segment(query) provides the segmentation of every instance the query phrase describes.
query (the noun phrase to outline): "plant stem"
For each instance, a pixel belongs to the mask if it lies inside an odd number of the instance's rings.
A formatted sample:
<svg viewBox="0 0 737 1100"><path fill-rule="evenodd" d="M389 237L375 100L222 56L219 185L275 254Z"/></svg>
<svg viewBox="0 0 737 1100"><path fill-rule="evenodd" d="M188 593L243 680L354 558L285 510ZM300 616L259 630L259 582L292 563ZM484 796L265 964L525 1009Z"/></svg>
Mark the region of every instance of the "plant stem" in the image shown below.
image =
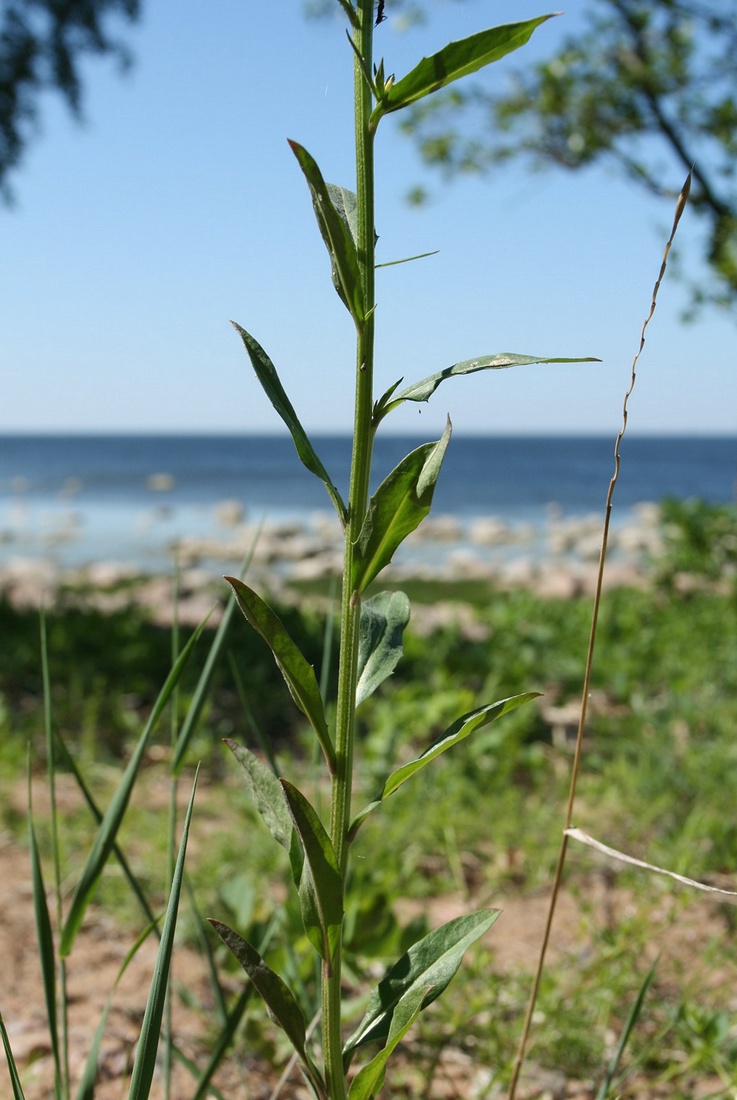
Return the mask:
<svg viewBox="0 0 737 1100"><path fill-rule="evenodd" d="M336 770L332 784L330 832L344 883L346 876L348 851L347 834L350 823L360 605L360 595L351 591L354 543L360 532L368 502L373 437L372 422L374 329L374 183L373 132L370 123L372 95L364 75L372 67L373 0L359 0L354 36L357 55L354 61L354 93L358 237L357 246L362 288L363 320L357 325L354 430L347 524L345 530L339 673L336 720ZM346 1093L342 1057L340 988L342 948L339 944L331 966L323 968L323 1038L326 1087L330 1100L344 1100Z"/></svg>

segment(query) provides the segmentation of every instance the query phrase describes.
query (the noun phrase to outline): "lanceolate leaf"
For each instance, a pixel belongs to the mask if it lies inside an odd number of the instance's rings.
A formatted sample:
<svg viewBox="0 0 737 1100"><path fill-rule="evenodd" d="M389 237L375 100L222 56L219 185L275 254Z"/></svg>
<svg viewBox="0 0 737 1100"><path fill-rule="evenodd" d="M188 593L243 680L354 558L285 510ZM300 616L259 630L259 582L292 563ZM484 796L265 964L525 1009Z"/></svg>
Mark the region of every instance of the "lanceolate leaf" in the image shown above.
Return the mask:
<svg viewBox="0 0 737 1100"><path fill-rule="evenodd" d="M424 445L412 452L390 473L371 499L356 546L351 581L352 591L360 595L371 581L391 560L394 553L406 536L417 528L430 509L435 486L450 437L451 425L449 419L443 435L437 443Z"/></svg>
<svg viewBox="0 0 737 1100"><path fill-rule="evenodd" d="M253 799L257 809L275 840L289 853L294 878L298 886L300 881L302 865L302 850L294 828L279 780L272 770L248 749L230 739L225 739L225 743L231 751L240 766L246 786Z"/></svg>
<svg viewBox="0 0 737 1100"><path fill-rule="evenodd" d="M402 636L410 617L410 601L403 592L384 592L364 601L361 607L359 634L358 677L356 696L356 707L369 696L394 670L403 653Z"/></svg>
<svg viewBox="0 0 737 1100"><path fill-rule="evenodd" d="M546 15L534 19L493 28L480 32L462 40L450 43L434 55L422 59L407 75L394 82L387 80L384 93L373 113L372 121L376 124L381 116L405 107L446 86L457 79L473 73L512 52L526 43L536 28L552 16Z"/></svg>
<svg viewBox="0 0 737 1100"><path fill-rule="evenodd" d="M290 141L290 145L298 161L309 186L320 231L331 258L333 281L338 293L357 324L361 324L365 317L362 286L355 241L348 223L340 214L333 203L329 190L315 161L307 151L296 142Z"/></svg>
<svg viewBox="0 0 737 1100"><path fill-rule="evenodd" d="M330 966L339 942L343 915L342 882L333 845L315 810L300 791L285 780L280 780L293 822L301 841L305 859L305 865L299 884L299 893L303 920L308 938L326 963Z"/></svg>
<svg viewBox="0 0 737 1100"><path fill-rule="evenodd" d="M186 814L161 937L134 1063L128 1100L148 1100L155 1068L169 977L184 870L184 863L197 781L196 775Z"/></svg>
<svg viewBox="0 0 737 1100"><path fill-rule="evenodd" d="M385 415L405 401L426 402L445 379L492 369L503 369L515 366L555 363L599 362L594 358L563 358L537 357L507 353L499 353L494 355L465 360L434 374L395 393L396 386L391 388L376 405L374 412L374 423L378 424Z"/></svg>
<svg viewBox="0 0 737 1100"><path fill-rule="evenodd" d="M404 783L438 756L457 744L479 728L499 718L538 696L539 692L528 692L477 708L458 719L439 736L430 745L421 755L397 769L387 778L379 795L355 817L352 823L350 832L353 837L358 828L367 816Z"/></svg>
<svg viewBox="0 0 737 1100"><path fill-rule="evenodd" d="M232 577L226 577L227 582L232 586L238 603L247 620L268 644L296 704L308 719L316 735L331 770L335 768L335 755L325 719L323 704L313 667L309 664L288 633L278 617L258 595L241 581Z"/></svg>
<svg viewBox="0 0 737 1100"><path fill-rule="evenodd" d="M307 469L318 477L324 483L342 524L345 524L347 511L338 491L316 453L280 381L274 365L264 350L250 334L235 322L231 322L241 338L247 351L258 380L275 409L290 431L298 456Z"/></svg>
<svg viewBox="0 0 737 1100"><path fill-rule="evenodd" d="M386 1045L369 1063L360 1070L349 1089L348 1100L373 1100L378 1094L383 1084L388 1060L394 1050L417 1018L426 1000L432 994L432 986L417 986L410 989L400 1000L393 1014Z"/></svg>
<svg viewBox="0 0 737 1100"><path fill-rule="evenodd" d="M191 652L205 625L206 619L196 630L183 649L166 680L119 784L101 822L89 856L76 889L63 931L60 946L60 957L66 957L70 952L99 878L114 847L117 833L125 813L148 742L189 658Z"/></svg>
<svg viewBox="0 0 737 1100"><path fill-rule="evenodd" d="M487 931L498 917L500 910L486 909L474 914L465 915L451 921L430 933L413 946L397 961L370 995L365 1015L357 1029L344 1045L344 1058L349 1061L353 1051L367 1042L383 1039L389 1035L393 1017L399 1002L413 990L423 987L426 991L422 999L423 1008L439 997L456 973L467 948Z"/></svg>
<svg viewBox="0 0 737 1100"><path fill-rule="evenodd" d="M278 975L268 967L257 950L237 933L222 922L209 917L209 922L238 961L265 1002L272 1019L283 1029L303 1063L307 1065L307 1056L305 1048L306 1034L306 1026L303 1014L290 989Z"/></svg>

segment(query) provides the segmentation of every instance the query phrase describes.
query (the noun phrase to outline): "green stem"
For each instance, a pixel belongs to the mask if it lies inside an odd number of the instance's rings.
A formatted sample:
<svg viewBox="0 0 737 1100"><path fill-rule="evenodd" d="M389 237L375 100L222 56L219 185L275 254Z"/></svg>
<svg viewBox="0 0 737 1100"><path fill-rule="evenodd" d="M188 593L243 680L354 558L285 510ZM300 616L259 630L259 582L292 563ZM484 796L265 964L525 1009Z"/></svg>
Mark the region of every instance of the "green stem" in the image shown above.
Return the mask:
<svg viewBox="0 0 737 1100"><path fill-rule="evenodd" d="M357 56L354 62L355 127L357 191L358 254L361 277L364 321L357 327L357 345L353 447L347 521L345 532L339 673L336 719L336 770L332 784L330 832L344 883L346 879L351 802L360 608L360 596L351 591L350 580L352 572L354 543L360 532L368 502L373 438L372 423L374 330L374 185L373 132L369 121L374 102L363 72L372 70L373 0L359 0L354 35ZM346 1090L342 1058L340 982L341 978L342 948L339 944L331 967L323 970L323 1038L326 1087L330 1100L345 1100Z"/></svg>

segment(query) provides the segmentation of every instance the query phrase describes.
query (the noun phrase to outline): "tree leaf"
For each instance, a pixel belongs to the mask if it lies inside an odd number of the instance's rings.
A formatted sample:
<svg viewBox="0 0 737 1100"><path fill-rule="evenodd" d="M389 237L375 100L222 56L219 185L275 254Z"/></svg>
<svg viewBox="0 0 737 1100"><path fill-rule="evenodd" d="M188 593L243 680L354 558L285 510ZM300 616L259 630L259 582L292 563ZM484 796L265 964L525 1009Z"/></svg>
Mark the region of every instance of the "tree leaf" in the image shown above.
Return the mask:
<svg viewBox="0 0 737 1100"><path fill-rule="evenodd" d="M416 1020L426 1000L432 994L432 986L418 986L410 989L399 1001L393 1014L386 1043L382 1050L365 1066L361 1069L351 1084L348 1095L348 1100L374 1100L383 1085L387 1062L396 1047Z"/></svg>
<svg viewBox="0 0 737 1100"><path fill-rule="evenodd" d="M286 630L278 617L256 593L237 578L225 577L226 581L232 586L239 606L248 621L267 643L295 702L308 719L316 735L332 774L335 767L335 755L327 727L322 700L313 667L309 664Z"/></svg>
<svg viewBox="0 0 737 1100"><path fill-rule="evenodd" d="M248 332L235 322L230 322L239 334L244 344L259 382L277 412L290 431L298 456L305 467L323 482L343 525L345 525L347 514L346 506L314 449L282 385L272 361L262 347Z"/></svg>
<svg viewBox="0 0 737 1100"><path fill-rule="evenodd" d="M358 325L362 324L365 318L362 284L355 241L346 215L344 219L333 204L330 192L315 161L303 147L291 140L290 145L300 165L309 187L319 228L331 259L333 281L339 295Z"/></svg>
<svg viewBox="0 0 737 1100"><path fill-rule="evenodd" d="M305 1046L306 1038L306 1026L304 1016L292 992L282 979L265 962L257 950L236 932L219 920L208 918L211 925L236 958L266 1004L270 1017L285 1032L304 1065L308 1062Z"/></svg>
<svg viewBox="0 0 737 1100"><path fill-rule="evenodd" d="M292 821L279 780L272 770L247 748L226 737L224 742L233 754L241 769L246 786L258 811L275 840L289 853L295 884L299 886L302 864L302 851L293 826Z"/></svg>
<svg viewBox="0 0 737 1100"><path fill-rule="evenodd" d="M425 444L403 459L381 484L371 499L356 545L351 580L352 590L360 595L381 569L389 563L395 551L407 535L417 527L430 510L435 486L451 434L451 425L449 419L443 435L437 443Z"/></svg>
<svg viewBox="0 0 737 1100"><path fill-rule="evenodd" d="M368 1042L383 1039L389 1035L394 1013L401 999L414 989L421 988L425 990L421 1007L426 1007L441 995L457 971L467 948L487 931L499 916L500 910L488 909L456 918L430 933L411 947L391 968L371 993L363 1020L344 1046L344 1057L349 1059L355 1049Z"/></svg>
<svg viewBox="0 0 737 1100"><path fill-rule="evenodd" d="M445 379L492 369L504 369L515 366L556 363L600 362L593 357L577 358L564 358L536 357L511 353L499 353L494 355L480 357L459 362L418 382L414 383L398 393L394 394L395 387L390 388L377 404L374 410L374 424L378 425L385 415L405 401L426 402Z"/></svg>
<svg viewBox="0 0 737 1100"><path fill-rule="evenodd" d="M430 744L421 755L398 768L387 778L379 795L358 814L351 824L350 834L353 838L358 828L365 818L404 783L437 757L467 737L477 729L499 718L540 695L540 692L528 692L474 709L458 719Z"/></svg>
<svg viewBox="0 0 737 1100"><path fill-rule="evenodd" d="M299 893L303 920L308 938L329 967L339 943L343 916L342 881L333 845L315 810L300 791L286 780L280 780L294 825L301 841L305 859L304 870L299 883Z"/></svg>
<svg viewBox="0 0 737 1100"><path fill-rule="evenodd" d="M403 653L402 634L410 619L410 601L403 592L383 592L363 602L360 615L358 663L358 678L356 694L356 706L368 698L385 679L392 674Z"/></svg>
<svg viewBox="0 0 737 1100"><path fill-rule="evenodd" d="M184 873L184 862L197 782L196 774L185 818L163 928L134 1062L128 1100L148 1100L155 1067L171 963L181 889Z"/></svg>
<svg viewBox="0 0 737 1100"><path fill-rule="evenodd" d="M69 954L100 876L114 847L118 830L123 819L148 742L190 656L207 620L204 620L195 631L181 652L166 680L119 784L100 824L90 853L75 891L62 933L59 952L62 959Z"/></svg>
<svg viewBox="0 0 737 1100"><path fill-rule="evenodd" d="M372 122L376 123L384 115L403 108L441 89L457 79L473 73L519 48L527 42L536 28L553 15L545 15L533 19L488 29L461 40L449 43L441 50L429 57L424 57L414 69L395 82L387 79L384 94L373 112Z"/></svg>

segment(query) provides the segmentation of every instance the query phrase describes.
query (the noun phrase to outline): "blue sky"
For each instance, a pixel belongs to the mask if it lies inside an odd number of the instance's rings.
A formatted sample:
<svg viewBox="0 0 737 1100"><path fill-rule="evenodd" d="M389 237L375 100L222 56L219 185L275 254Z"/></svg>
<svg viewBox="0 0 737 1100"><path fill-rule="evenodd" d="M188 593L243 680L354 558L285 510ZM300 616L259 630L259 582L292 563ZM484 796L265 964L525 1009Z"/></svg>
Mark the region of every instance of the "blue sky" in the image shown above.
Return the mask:
<svg viewBox="0 0 737 1100"><path fill-rule="evenodd" d="M304 21L301 0L257 4L244 0L145 0L143 21L125 33L136 59L132 72L122 79L109 61L88 62L83 128L51 94L43 100L41 129L14 180L18 204L0 212L0 366L3 380L0 431L277 431L280 423L258 386L229 318L247 327L269 352L306 427L315 431L348 431L351 425L353 336L350 320L331 285L328 259L316 228L306 187L285 139L294 137L310 150L328 180L353 187L350 50L340 20ZM402 407L387 423L388 430L433 435L450 412L457 432L614 433L620 424L622 399L671 219L671 209L599 169L573 175L527 173L521 166L447 187L424 170L410 144L387 118L378 136L377 223L380 261L437 249L439 256L378 272L377 393L401 376L409 382L469 357L501 351L560 356L595 355L602 364L530 367L484 374L445 385L427 406ZM652 323L630 412L630 429L641 433L737 431L737 329L732 318L713 312L686 328L678 320L687 292L669 280ZM488 25L539 14L547 9L526 0L437 1L427 26L402 35L388 22L377 33L377 52L399 76L425 54ZM515 66L548 53L581 10L574 0L570 13L539 27L531 45L487 70L485 81L503 81ZM698 277L697 229L687 212L680 235L682 262ZM433 200L418 211L407 206L403 196L418 181L431 187Z"/></svg>

